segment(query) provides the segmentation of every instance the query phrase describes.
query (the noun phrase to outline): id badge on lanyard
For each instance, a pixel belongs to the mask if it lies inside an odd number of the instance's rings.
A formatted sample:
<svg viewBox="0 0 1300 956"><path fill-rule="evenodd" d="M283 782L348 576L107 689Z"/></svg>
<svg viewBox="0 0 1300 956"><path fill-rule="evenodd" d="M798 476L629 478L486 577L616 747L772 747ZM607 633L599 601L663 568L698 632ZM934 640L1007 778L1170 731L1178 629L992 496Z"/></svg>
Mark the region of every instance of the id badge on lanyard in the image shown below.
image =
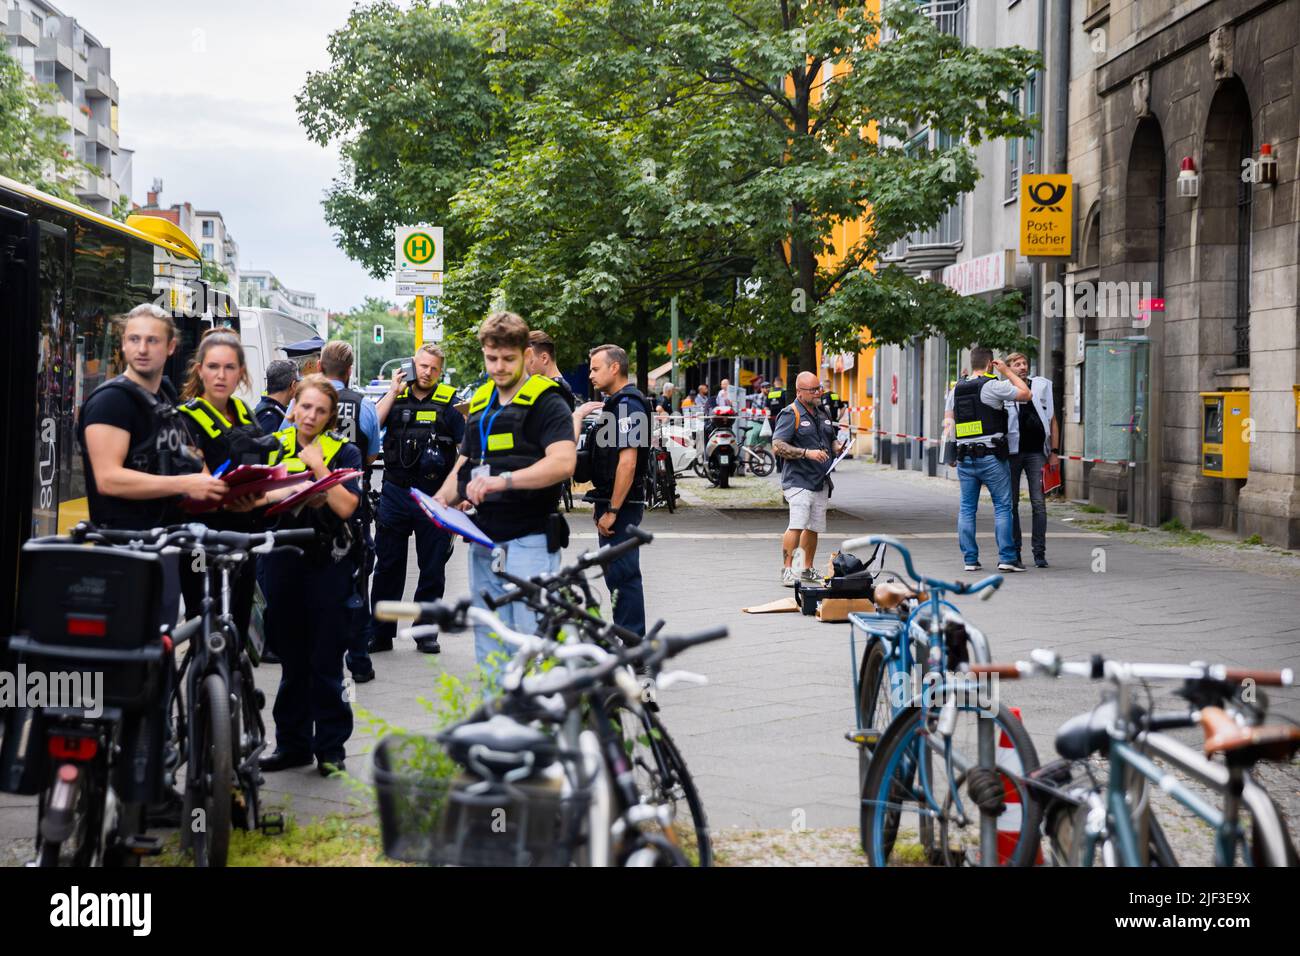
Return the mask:
<svg viewBox="0 0 1300 956"><path fill-rule="evenodd" d="M486 412L480 417L479 423L480 453L480 464L471 470L471 480L490 477L492 468L487 464L486 458L492 426L495 420L504 410L504 406L500 406L490 417ZM487 406L488 410L496 397L497 391L494 387Z"/></svg>

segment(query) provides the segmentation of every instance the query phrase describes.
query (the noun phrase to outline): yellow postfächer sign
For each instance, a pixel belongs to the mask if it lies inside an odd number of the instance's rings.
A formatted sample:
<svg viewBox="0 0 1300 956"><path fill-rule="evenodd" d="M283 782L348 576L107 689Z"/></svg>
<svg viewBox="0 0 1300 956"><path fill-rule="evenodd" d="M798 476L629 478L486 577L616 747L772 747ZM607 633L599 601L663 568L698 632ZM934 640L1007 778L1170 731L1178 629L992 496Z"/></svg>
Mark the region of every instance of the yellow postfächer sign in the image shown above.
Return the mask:
<svg viewBox="0 0 1300 956"><path fill-rule="evenodd" d="M1020 254L1031 257L1069 257L1073 254L1074 192L1072 178L1069 174L1052 175L1027 175L1022 177L1020 191Z"/></svg>

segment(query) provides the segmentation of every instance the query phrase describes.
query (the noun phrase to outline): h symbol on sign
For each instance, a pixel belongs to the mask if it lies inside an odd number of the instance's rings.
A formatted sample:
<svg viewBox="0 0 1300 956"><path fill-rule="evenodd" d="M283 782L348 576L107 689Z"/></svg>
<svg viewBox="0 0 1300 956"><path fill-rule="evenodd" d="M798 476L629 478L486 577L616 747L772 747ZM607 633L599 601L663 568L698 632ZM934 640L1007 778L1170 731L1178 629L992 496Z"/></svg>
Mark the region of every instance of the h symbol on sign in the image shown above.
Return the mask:
<svg viewBox="0 0 1300 956"><path fill-rule="evenodd" d="M430 253L428 240L422 237L414 237L411 242L410 247L411 252L415 258L426 258Z"/></svg>

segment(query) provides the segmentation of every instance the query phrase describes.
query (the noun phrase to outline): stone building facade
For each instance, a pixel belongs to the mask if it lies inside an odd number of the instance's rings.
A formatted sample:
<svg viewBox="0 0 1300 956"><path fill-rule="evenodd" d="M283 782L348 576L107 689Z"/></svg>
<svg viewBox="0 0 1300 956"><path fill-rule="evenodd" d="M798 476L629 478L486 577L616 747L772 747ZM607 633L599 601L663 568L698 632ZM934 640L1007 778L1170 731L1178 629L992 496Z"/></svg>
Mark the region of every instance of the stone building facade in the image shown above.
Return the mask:
<svg viewBox="0 0 1300 956"><path fill-rule="evenodd" d="M1094 365L1109 353L1135 349L1136 405L1128 426L1138 437L1137 465L1068 463L1066 478L1072 497L1082 497L1148 525L1175 518L1188 527L1220 527L1290 548L1300 546L1300 319L1300 0L1084 0L1074 3L1070 50L1069 167L1078 188L1077 255L1066 271L1075 298L1067 297L1063 425L1066 450L1085 450L1107 440L1106 430L1126 424L1112 402L1107 421L1099 421L1099 383L1115 387ZM1228 440L1241 436L1248 442L1249 471L1243 479L1203 474L1202 435L1205 408L1201 392L1248 391L1249 414L1227 424ZM1081 288L1109 283L1139 283L1142 307L1117 310L1072 308ZM1277 166L1261 161L1270 152Z"/></svg>

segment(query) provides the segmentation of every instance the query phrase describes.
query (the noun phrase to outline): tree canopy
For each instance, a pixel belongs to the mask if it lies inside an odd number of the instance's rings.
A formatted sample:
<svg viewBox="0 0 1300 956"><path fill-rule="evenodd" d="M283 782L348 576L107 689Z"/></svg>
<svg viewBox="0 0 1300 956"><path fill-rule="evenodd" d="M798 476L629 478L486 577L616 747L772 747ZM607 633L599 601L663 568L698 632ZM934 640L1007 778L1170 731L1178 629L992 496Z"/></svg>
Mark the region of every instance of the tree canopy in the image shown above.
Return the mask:
<svg viewBox="0 0 1300 956"><path fill-rule="evenodd" d="M380 277L390 269L393 226L427 220L447 227L447 277L443 313L451 340L464 337L494 302L507 304L556 336L565 359L601 340L664 341L668 299L678 295L697 352L720 354L794 353L809 367L817 340L833 351L857 348L864 325L877 343L901 343L936 332L959 344L1023 345L1015 298L990 305L876 264L897 239L934 223L978 178L971 147L988 138L1026 135L1034 128L1005 97L1038 63L1030 50L967 47L906 4L890 4L883 21L860 4L774 0L476 0L441 5L419 2L404 10L386 1L359 8L330 42L331 69L308 77L298 112L313 138L341 142L345 167L326 199L326 213L346 251ZM834 226L859 219L867 226L851 249L833 247Z"/></svg>
<svg viewBox="0 0 1300 956"><path fill-rule="evenodd" d="M87 167L72 155L62 140L70 127L63 118L46 112L47 108L58 101L59 95L52 87L37 84L28 77L19 64L0 46L0 174L72 202L78 202L71 180L72 175Z"/></svg>

